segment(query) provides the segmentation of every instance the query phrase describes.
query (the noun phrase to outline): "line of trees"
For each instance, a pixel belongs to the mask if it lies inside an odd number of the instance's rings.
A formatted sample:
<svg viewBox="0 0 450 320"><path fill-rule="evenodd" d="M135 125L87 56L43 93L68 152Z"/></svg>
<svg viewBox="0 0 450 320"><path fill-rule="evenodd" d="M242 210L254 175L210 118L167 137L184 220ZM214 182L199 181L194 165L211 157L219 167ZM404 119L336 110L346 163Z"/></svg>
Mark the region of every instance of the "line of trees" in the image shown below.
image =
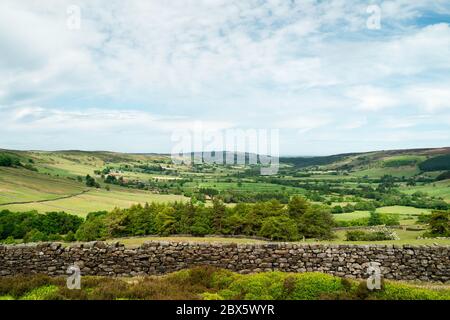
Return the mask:
<svg viewBox="0 0 450 320"><path fill-rule="evenodd" d="M79 241L88 241L129 236L153 235L190 234L197 236L202 236L210 234L260 236L276 240L283 240L290 241L302 238L310 238L329 239L333 237L332 229L335 225L332 215L325 207L311 204L303 198L296 196L286 206L275 200L250 204L239 204L232 208L226 206L218 199L213 199L213 205L208 207L202 203L188 202L177 202L164 204L152 203L144 206L135 205L128 209L115 209L110 212L98 212L90 213L75 235Z"/></svg>
<svg viewBox="0 0 450 320"><path fill-rule="evenodd" d="M44 214L40 214L36 211L24 212L12 212L8 210L0 211L0 240L7 240L12 243L15 239L22 239L26 242L34 242L51 240L52 241L60 240L75 241L75 233L84 222L82 218L62 212L51 212Z"/></svg>

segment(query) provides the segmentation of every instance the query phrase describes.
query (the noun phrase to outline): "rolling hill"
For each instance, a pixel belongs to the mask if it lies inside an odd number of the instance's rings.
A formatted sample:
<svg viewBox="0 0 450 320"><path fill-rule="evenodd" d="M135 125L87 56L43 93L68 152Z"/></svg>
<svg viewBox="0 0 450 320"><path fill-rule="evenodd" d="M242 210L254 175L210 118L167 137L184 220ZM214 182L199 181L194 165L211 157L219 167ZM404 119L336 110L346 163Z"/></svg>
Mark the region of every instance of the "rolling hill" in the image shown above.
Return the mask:
<svg viewBox="0 0 450 320"><path fill-rule="evenodd" d="M63 211L85 216L88 212L100 210L110 210L115 207L128 207L132 204L159 201L188 200L181 192L165 194L146 188L142 190L115 185L106 186L103 182L105 168L126 181L158 181L159 184L180 179L186 180L185 189L192 189L204 187L214 187L222 190L251 191L258 192L266 190L276 191L281 190L281 186L274 184L264 184L249 180L239 184L237 179L229 178L241 172L235 168L214 165L204 172L189 166L172 164L169 155L155 154L129 154L101 151L95 152L71 150L50 152L42 151L22 151L0 150L0 209L7 209L22 211L35 209L41 212L52 211ZM329 172L345 172L344 176L337 176L346 179L355 179L363 177L376 178L389 174L395 177L434 179L447 170L449 165L450 148L426 149L393 150L362 153L352 153L322 157L284 157L280 159L281 165L289 170L290 174L297 172L311 172L312 178L335 179ZM407 195L419 191L426 192L431 195L441 197L450 203L450 180L446 179L432 184L428 183L412 186L403 185L402 189ZM100 188L86 186L83 179L86 175L90 175L100 182ZM13 164L1 163L6 158L13 158ZM291 192L296 188L288 188Z"/></svg>

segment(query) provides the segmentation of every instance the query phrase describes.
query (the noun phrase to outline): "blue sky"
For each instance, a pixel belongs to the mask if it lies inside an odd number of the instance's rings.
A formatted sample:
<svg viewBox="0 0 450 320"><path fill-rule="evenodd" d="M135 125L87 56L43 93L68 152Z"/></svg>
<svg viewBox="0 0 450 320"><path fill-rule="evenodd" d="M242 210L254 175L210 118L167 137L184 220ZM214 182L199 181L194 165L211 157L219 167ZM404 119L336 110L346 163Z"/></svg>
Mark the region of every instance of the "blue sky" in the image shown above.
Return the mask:
<svg viewBox="0 0 450 320"><path fill-rule="evenodd" d="M0 4L0 148L53 150L60 149L105 150L132 152L171 152L171 132L180 128L190 129L195 121L201 121L206 128L221 130L232 128L245 129L280 129L280 152L286 155L318 155L386 149L450 146L450 4L449 0L427 1L365 1L209 0L90 1L62 0L22 1L2 0ZM69 5L79 5L81 28L74 30L67 27ZM371 15L366 9L372 4L380 8L380 29L369 29L366 24Z"/></svg>

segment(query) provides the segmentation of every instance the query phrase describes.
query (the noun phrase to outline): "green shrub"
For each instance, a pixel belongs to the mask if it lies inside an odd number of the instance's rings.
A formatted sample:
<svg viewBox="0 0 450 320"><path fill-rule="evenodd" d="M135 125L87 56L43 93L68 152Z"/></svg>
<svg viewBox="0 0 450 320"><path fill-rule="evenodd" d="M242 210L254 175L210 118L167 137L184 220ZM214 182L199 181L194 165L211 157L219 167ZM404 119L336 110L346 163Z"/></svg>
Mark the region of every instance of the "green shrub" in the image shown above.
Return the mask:
<svg viewBox="0 0 450 320"><path fill-rule="evenodd" d="M46 285L48 286L44 286L36 288L31 291L22 297L21 296L21 300L53 300L56 296L57 298L58 287L53 285Z"/></svg>
<svg viewBox="0 0 450 320"><path fill-rule="evenodd" d="M423 288L419 288L409 285L400 283L386 282L384 288L384 290L373 293L373 296L379 299L386 300L450 300L450 290L431 290Z"/></svg>
<svg viewBox="0 0 450 320"><path fill-rule="evenodd" d="M47 235L44 233L36 229L33 229L30 231L24 236L23 241L27 243L28 242L34 242L47 241L48 239Z"/></svg>
<svg viewBox="0 0 450 320"><path fill-rule="evenodd" d="M394 240L398 240L399 238L395 231L385 227L377 227L366 231L358 230L346 231L346 241L373 241Z"/></svg>
<svg viewBox="0 0 450 320"><path fill-rule="evenodd" d="M295 289L291 296L287 299L302 300L314 300L319 299L321 295L328 294L337 294L345 290L340 278L331 275L319 273L302 273L296 275Z"/></svg>
<svg viewBox="0 0 450 320"><path fill-rule="evenodd" d="M40 275L26 276L21 275L17 276L0 277L0 296L5 295L11 296L15 298L19 298L29 292L36 288L53 284L55 282L48 276L44 275Z"/></svg>
<svg viewBox="0 0 450 320"><path fill-rule="evenodd" d="M431 215L429 219L429 231L423 235L429 237L450 237L450 211L434 211Z"/></svg>
<svg viewBox="0 0 450 320"><path fill-rule="evenodd" d="M409 284L390 281L382 284L382 291L369 291L366 282L349 279L345 279L322 273L300 273L268 272L244 275L225 270L208 267L195 267L197 268L178 271L165 276L150 276L126 279L88 276L83 277L81 290L69 290L66 286L66 281L65 277L52 278L41 275L0 277L0 300L11 299L40 300L57 300L61 299L76 300L122 300L137 299L166 300L170 299L189 300L199 299L212 300L235 299L274 300L360 299L399 300L450 300L450 289L432 289Z"/></svg>
<svg viewBox="0 0 450 320"><path fill-rule="evenodd" d="M278 240L293 241L298 239L298 231L296 226L295 221L286 216L279 216L275 217L269 217L263 220L262 227L261 225L260 236L268 238L272 240Z"/></svg>
<svg viewBox="0 0 450 320"><path fill-rule="evenodd" d="M224 298L218 294L216 293L212 293L206 292L201 295L204 301L205 300L224 300Z"/></svg>
<svg viewBox="0 0 450 320"><path fill-rule="evenodd" d="M219 291L219 295L226 299L259 300L279 300L283 298L283 284L286 274L281 272L269 272L265 273L252 274L238 277L231 283L228 289Z"/></svg>

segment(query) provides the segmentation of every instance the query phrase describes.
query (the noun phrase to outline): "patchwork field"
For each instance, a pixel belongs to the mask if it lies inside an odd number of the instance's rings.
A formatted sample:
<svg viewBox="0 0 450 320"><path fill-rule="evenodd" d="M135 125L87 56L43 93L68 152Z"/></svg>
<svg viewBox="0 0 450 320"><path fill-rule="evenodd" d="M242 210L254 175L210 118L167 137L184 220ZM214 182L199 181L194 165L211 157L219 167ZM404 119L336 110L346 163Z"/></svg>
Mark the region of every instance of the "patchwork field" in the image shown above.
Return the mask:
<svg viewBox="0 0 450 320"><path fill-rule="evenodd" d="M105 210L109 211L117 207L122 208L126 208L138 203L143 204L153 202L184 201L189 200L181 195L167 195L157 194L146 191L138 190L116 186L112 186L110 191L103 189L89 188L79 182L65 178L50 176L23 169L13 168L4 168L0 167L0 210L4 209L8 209L12 211L25 211L36 210L41 213L53 211L63 211L81 216L85 216L90 212Z"/></svg>
<svg viewBox="0 0 450 320"><path fill-rule="evenodd" d="M162 203L177 201L200 203L211 209L213 197L219 197L230 211L239 203L253 204L276 199L284 207L294 195L301 195L314 204L323 206L331 210L340 207L344 213L333 214L334 220L348 226L354 220L369 219L371 209L381 214L397 215L402 226L417 227L419 214L429 215L437 208L445 207L442 202L450 203L450 180L435 180L445 172L440 161L438 171L422 171L420 164L426 161L432 169L434 157L449 153L450 148L413 150L385 151L324 157L296 158L282 158L278 175L267 177L261 176L259 166L249 166L206 164L193 165L173 164L168 155L140 154L124 154L109 152L62 151L58 152L24 151L1 151L0 155L15 158L18 165L0 166L0 210L8 209L14 212L21 212L35 210L41 213L60 211L84 217L90 212L107 211L117 208L126 209L135 204ZM448 240L428 240L416 239L424 233L425 224L421 231L399 230L400 239L381 243L413 243L417 244L448 243ZM260 226L262 222L248 221L236 216L232 222L236 224L235 229L253 235L258 235L257 231L245 231L253 225ZM259 242L255 240L204 237L192 239L196 241ZM156 237L142 238L123 238L124 243L134 245ZM345 231L338 231L333 243L345 243ZM169 213L164 223L172 224L176 218ZM255 212L266 217L274 213L259 209ZM374 198L377 204L370 209L362 206L375 204ZM200 230L207 230L212 225L205 225ZM183 234L190 233L190 229L184 229ZM204 218L198 217L201 226ZM407 205L391 205L396 202ZM200 229L194 229L193 235Z"/></svg>
<svg viewBox="0 0 450 320"><path fill-rule="evenodd" d="M450 203L450 180L445 180L443 181L438 181L434 183L429 184L410 187L403 187L402 186L401 191L407 194L413 194L416 192L423 192L436 197L441 197Z"/></svg>

